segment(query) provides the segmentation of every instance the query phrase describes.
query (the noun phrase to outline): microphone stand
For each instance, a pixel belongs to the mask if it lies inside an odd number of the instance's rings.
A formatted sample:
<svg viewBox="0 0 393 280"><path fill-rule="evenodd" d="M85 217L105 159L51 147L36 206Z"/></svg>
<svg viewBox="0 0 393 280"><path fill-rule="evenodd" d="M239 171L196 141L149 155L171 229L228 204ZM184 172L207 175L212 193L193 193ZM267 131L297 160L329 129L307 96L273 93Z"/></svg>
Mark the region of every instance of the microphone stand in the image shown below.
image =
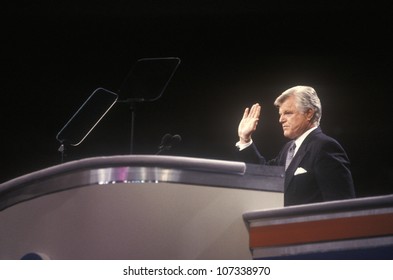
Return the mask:
<svg viewBox="0 0 393 280"><path fill-rule="evenodd" d="M131 102L130 104L131 118L130 139L130 154L133 154L133 150L134 132L135 114L135 103Z"/></svg>
<svg viewBox="0 0 393 280"><path fill-rule="evenodd" d="M116 102L121 103L129 103L129 109L131 113L131 118L130 137L130 154L133 154L134 138L135 131L134 127L135 123L136 107L137 102L138 103L141 103L145 101L145 99L141 98L128 98L130 99L123 100L119 100Z"/></svg>

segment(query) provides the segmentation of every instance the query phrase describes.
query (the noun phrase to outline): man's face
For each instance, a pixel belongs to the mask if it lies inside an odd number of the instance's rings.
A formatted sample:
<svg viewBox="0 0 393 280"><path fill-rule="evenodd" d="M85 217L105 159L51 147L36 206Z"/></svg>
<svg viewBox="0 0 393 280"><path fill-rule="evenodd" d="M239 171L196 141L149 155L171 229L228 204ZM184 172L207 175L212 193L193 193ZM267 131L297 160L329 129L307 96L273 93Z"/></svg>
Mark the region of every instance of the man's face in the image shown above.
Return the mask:
<svg viewBox="0 0 393 280"><path fill-rule="evenodd" d="M305 113L298 110L296 106L295 97L290 95L281 105L279 108L279 121L282 125L283 131L284 136L290 139L295 139L297 138L310 128L312 127L312 123L310 121L312 117L314 112L311 110Z"/></svg>

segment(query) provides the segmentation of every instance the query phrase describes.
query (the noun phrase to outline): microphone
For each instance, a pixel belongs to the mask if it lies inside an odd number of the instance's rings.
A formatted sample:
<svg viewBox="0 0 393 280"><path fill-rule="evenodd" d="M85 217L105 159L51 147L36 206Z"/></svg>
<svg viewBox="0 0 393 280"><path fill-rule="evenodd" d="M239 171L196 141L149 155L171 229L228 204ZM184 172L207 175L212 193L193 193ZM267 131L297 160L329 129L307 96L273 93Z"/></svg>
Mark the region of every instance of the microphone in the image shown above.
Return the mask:
<svg viewBox="0 0 393 280"><path fill-rule="evenodd" d="M172 135L168 133L166 134L162 137L160 145L158 146L159 150L161 150L165 148L168 144L170 140L172 137Z"/></svg>
<svg viewBox="0 0 393 280"><path fill-rule="evenodd" d="M181 136L177 134L172 136L172 135L168 133L163 136L160 144L158 148L159 148L158 152L155 154L157 155L161 153L162 151L166 150L170 150L172 147L173 146L177 144L182 140Z"/></svg>
<svg viewBox="0 0 393 280"><path fill-rule="evenodd" d="M172 146L181 142L182 139L180 135L176 134L177 135L172 136L171 141L171 146Z"/></svg>

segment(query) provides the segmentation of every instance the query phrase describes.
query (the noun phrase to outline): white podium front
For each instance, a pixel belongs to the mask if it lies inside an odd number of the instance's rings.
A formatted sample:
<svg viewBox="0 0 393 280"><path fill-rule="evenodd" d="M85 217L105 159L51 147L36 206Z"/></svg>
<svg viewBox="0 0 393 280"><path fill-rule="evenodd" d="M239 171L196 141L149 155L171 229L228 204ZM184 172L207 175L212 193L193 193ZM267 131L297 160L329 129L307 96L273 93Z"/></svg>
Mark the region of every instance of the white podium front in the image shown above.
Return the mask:
<svg viewBox="0 0 393 280"><path fill-rule="evenodd" d="M284 170L280 167L247 165L241 162L237 162L181 157L140 155L142 156L120 156L91 158L62 164L16 178L0 185L0 259L22 259L31 256L50 259L235 259L252 259L249 247L248 231L243 219L243 213L259 209L283 207L283 194Z"/></svg>

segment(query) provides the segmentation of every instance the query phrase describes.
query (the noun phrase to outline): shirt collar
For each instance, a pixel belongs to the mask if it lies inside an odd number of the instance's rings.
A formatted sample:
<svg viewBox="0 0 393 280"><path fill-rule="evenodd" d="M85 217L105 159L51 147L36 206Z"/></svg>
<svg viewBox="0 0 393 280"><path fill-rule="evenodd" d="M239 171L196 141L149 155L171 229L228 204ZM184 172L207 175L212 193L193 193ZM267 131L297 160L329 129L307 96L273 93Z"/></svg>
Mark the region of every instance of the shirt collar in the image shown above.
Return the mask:
<svg viewBox="0 0 393 280"><path fill-rule="evenodd" d="M317 128L319 127L317 126L311 128L305 132L295 140L294 141L296 145L296 147L294 153L295 154L296 154L299 148L305 139L311 132Z"/></svg>

